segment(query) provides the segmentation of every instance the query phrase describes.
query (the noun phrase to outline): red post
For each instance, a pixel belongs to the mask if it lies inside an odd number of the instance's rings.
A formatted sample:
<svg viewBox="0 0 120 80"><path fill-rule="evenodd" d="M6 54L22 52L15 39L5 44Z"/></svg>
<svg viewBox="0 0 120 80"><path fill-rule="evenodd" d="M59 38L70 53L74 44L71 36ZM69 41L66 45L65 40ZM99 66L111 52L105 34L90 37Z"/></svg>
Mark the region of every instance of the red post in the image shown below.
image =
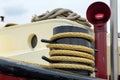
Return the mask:
<svg viewBox="0 0 120 80"><path fill-rule="evenodd" d="M95 53L95 66L97 70L96 75L96 77L103 78L103 79L107 79L107 50L106 35L106 25L102 25L104 26L101 26L97 27L99 26L94 26L95 31L94 29L95 35L95 49L99 50Z"/></svg>
<svg viewBox="0 0 120 80"><path fill-rule="evenodd" d="M99 50L96 52L95 53L95 66L97 70L97 71L95 75L96 77L106 79L108 78L107 71L107 47L106 36L107 38L106 34L107 30L106 32L107 27L106 24L109 19L111 14L110 9L105 3L101 2L96 2L92 4L88 7L87 13L87 17L88 21L94 25L95 39L95 49Z"/></svg>

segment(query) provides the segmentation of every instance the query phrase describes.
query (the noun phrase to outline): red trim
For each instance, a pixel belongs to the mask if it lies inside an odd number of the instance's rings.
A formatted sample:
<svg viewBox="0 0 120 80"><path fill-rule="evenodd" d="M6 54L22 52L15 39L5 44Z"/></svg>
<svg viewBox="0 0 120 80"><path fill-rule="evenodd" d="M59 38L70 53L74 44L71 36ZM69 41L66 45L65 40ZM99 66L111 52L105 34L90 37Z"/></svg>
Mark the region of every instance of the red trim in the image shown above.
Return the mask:
<svg viewBox="0 0 120 80"><path fill-rule="evenodd" d="M0 80L26 80L28 79L18 77L5 75L6 74L0 74Z"/></svg>

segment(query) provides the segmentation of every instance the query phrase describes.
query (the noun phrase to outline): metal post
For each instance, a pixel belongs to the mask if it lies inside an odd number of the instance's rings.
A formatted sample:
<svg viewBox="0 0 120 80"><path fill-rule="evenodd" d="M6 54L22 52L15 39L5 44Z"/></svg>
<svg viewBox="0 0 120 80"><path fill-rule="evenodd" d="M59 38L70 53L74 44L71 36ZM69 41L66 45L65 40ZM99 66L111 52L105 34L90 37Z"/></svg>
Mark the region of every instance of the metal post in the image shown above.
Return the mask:
<svg viewBox="0 0 120 80"><path fill-rule="evenodd" d="M110 0L111 11L112 13L110 22L111 34L111 80L118 80L118 30L117 32L118 28L117 16L118 17L117 11L118 13L117 8L117 0Z"/></svg>
<svg viewBox="0 0 120 80"><path fill-rule="evenodd" d="M120 38L120 33L118 33L118 38Z"/></svg>
<svg viewBox="0 0 120 80"><path fill-rule="evenodd" d="M4 16L0 16L1 20L0 21L3 22L4 22Z"/></svg>

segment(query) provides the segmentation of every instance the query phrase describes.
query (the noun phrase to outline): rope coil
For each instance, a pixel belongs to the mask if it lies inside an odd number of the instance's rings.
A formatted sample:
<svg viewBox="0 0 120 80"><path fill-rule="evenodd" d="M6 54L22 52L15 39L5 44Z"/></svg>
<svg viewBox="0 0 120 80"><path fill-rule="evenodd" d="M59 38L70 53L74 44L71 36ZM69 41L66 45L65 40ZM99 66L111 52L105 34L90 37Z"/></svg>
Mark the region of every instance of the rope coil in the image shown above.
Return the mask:
<svg viewBox="0 0 120 80"><path fill-rule="evenodd" d="M94 66L94 61L89 59L76 57L64 56L53 56L49 58L54 61L54 60L57 61L62 61L60 62L64 61L67 62L65 61L70 62L79 62L77 63L81 62L79 63L84 63L88 64L92 66Z"/></svg>
<svg viewBox="0 0 120 80"><path fill-rule="evenodd" d="M85 46L79 45L67 44L55 43L54 43L47 44L47 47L50 48L50 53L49 51L50 58L48 58L54 62L50 62L50 67L54 68L63 69L69 69L84 70L88 71L92 73L94 70L94 68L93 68L95 64L94 61L94 50L91 48ZM74 37L83 38L89 40L90 42L94 42L94 40L93 36L90 35L86 33L78 32L66 32L62 33L59 33L52 36L50 40L53 42L55 41L53 40L58 40L62 38L76 38Z"/></svg>
<svg viewBox="0 0 120 80"><path fill-rule="evenodd" d="M72 38L70 37L76 38L74 37L79 38L83 38L91 41L92 43L94 41L94 37L91 35L85 33L79 32L64 32L66 33L61 33L53 35L51 38L52 42L53 41L57 39L64 38Z"/></svg>
<svg viewBox="0 0 120 80"><path fill-rule="evenodd" d="M91 60L95 60L93 56L93 55L85 53L86 52L81 52L68 50L53 50L49 52L49 55L52 56L62 56L60 55L67 56L72 56L86 58Z"/></svg>
<svg viewBox="0 0 120 80"><path fill-rule="evenodd" d="M48 10L47 12L40 15L39 16L35 15L31 20L31 22L34 22L48 19L53 19L57 18L58 19L59 18L60 20L60 18L69 20L74 21L80 24L85 25L89 27L91 27L91 25L86 21L87 20L81 17L81 16L76 13L75 13L72 11L68 9L58 8L56 9L55 9L49 12Z"/></svg>
<svg viewBox="0 0 120 80"><path fill-rule="evenodd" d="M50 64L51 69L52 68L56 68L60 69L63 68L61 69L65 68L63 69L69 69L82 70L90 71L92 73L94 71L93 67L88 66L84 65L74 64L69 64L57 63L53 63L55 64Z"/></svg>
<svg viewBox="0 0 120 80"><path fill-rule="evenodd" d="M47 47L51 49L55 48L60 49L72 50L81 51L89 53L93 55L94 54L94 50L90 48L84 46L78 45L80 46L76 45L64 44L48 44Z"/></svg>

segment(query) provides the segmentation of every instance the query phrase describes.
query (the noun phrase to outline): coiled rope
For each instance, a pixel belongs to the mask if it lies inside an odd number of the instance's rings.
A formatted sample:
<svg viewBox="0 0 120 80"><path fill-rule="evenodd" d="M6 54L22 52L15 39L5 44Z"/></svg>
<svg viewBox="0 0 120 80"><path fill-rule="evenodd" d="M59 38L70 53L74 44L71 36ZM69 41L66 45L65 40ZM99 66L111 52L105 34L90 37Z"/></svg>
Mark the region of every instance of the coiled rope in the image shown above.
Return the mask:
<svg viewBox="0 0 120 80"><path fill-rule="evenodd" d="M94 37L85 33L79 32L64 32L66 33L61 33L54 35L53 36L51 39L52 41L56 39L63 38L68 38L73 37L76 38L74 37L79 38L83 38L91 41L92 43L94 41Z"/></svg>
<svg viewBox="0 0 120 80"><path fill-rule="evenodd" d="M66 19L77 22L77 23L85 25L89 27L91 27L90 24L86 21L87 20L81 17L81 16L76 13L75 13L72 11L68 9L58 8L51 11L52 12L47 11L47 12L43 14L38 16L36 14L31 20L31 22L34 22L48 19L53 19L57 18L58 19L63 18L61 19Z"/></svg>
<svg viewBox="0 0 120 80"><path fill-rule="evenodd" d="M71 69L84 70L88 71L92 73L94 70L94 68L93 68L95 64L94 61L94 50L91 48L85 46L79 45L65 44L57 43L59 44L55 43L51 43L46 46L49 48L50 48L50 52L49 53L50 57L49 59L53 61L55 61L50 64L50 67L54 68L63 69ZM80 32L66 32L62 33L59 33L52 36L50 40L54 42L56 40L63 38L82 38L87 40L91 42L94 42L94 37L89 34Z"/></svg>
<svg viewBox="0 0 120 80"><path fill-rule="evenodd" d="M95 71L94 70L94 68L93 68L95 64L94 61L94 50L92 48L81 45L64 44L58 43L50 43L46 46L49 48L50 48L50 53L49 51L50 58L45 58L44 56L43 60L44 59L50 62L50 63L49 67L51 68L66 69L70 69L85 70L91 72ZM47 12L43 14L38 16L36 15L32 18L31 22L33 22L49 19L59 19L63 18L61 19L66 19L77 22L78 23L86 26L91 27L89 23L83 18L79 15L68 9L58 8L51 11L52 12L47 11ZM80 32L65 32L63 33L59 33L52 36L54 37L51 37L50 41L53 42L56 40L58 40L62 38L80 38L85 39L92 43L93 41L94 43L94 37L91 35L86 33Z"/></svg>

